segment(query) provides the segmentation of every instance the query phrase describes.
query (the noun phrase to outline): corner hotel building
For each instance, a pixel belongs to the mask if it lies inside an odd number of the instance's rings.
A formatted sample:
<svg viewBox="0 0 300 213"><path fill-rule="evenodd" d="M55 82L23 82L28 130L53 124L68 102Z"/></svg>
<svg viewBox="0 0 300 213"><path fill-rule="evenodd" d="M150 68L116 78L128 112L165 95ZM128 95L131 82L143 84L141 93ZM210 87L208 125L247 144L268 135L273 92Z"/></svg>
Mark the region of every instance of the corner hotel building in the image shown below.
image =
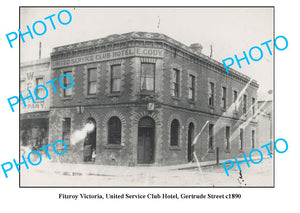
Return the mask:
<svg viewBox="0 0 300 213"><path fill-rule="evenodd" d="M51 93L49 124L49 141L64 140L68 145L68 152L60 157L60 161L83 163L84 159L83 155L92 155L91 151L85 154L84 143L91 145L96 152L95 164L122 165L140 165L145 164L164 165L179 164L194 161L194 151L198 159L202 161L215 160L218 148L219 159L224 159L236 157L241 157L243 153L247 154L257 145L257 121L255 117L258 83L246 76L232 69L228 75L222 64L201 53L201 44L195 44L187 46L163 34L143 32L131 32L119 35L111 35L104 38L62 46L54 48L51 54L51 79L58 78L65 73L73 77L74 83L71 89L58 91L58 94ZM81 141L75 145L70 144L70 137L75 130L82 129L87 122L95 123L95 130L89 133L86 142ZM194 144L192 142L204 125L203 130ZM71 82L65 77L64 86L69 86ZM60 88L58 81L54 81L56 88Z"/></svg>

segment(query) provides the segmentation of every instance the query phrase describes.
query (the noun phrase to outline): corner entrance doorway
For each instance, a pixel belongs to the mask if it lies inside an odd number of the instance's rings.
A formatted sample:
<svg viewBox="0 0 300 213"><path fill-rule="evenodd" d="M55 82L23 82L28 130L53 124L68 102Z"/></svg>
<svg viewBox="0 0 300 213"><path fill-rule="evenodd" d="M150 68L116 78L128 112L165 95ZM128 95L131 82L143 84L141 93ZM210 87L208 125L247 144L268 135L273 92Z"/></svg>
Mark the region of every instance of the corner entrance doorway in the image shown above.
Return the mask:
<svg viewBox="0 0 300 213"><path fill-rule="evenodd" d="M140 119L138 127L138 133L137 154L137 163L140 164L150 164L154 163L154 159L155 141L154 142L155 134L155 121L150 117L144 117Z"/></svg>

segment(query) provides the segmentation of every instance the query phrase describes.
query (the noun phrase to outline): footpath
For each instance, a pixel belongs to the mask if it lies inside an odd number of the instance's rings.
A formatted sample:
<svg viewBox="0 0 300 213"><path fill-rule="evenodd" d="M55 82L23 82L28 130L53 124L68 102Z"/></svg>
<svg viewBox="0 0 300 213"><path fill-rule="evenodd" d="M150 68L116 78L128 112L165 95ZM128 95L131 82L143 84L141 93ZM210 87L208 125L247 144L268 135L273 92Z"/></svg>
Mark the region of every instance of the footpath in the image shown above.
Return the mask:
<svg viewBox="0 0 300 213"><path fill-rule="evenodd" d="M199 165L195 162L184 164L174 165L168 166L148 165L141 165L129 167L127 166L103 165L100 165L92 163L78 164L64 163L45 161L39 165L35 167L31 167L30 170L33 170L39 173L53 173L58 175L75 176L117 176L121 174L126 174L137 175L146 172L166 172L174 170L180 170L199 169ZM222 167L222 163L230 159L220 160L218 165L216 164L216 160L212 161L199 162L200 167L200 171L203 168L212 166L213 167ZM239 158L238 161L242 161L245 158ZM269 158L266 156L264 156L264 159ZM249 162L250 166L253 163Z"/></svg>

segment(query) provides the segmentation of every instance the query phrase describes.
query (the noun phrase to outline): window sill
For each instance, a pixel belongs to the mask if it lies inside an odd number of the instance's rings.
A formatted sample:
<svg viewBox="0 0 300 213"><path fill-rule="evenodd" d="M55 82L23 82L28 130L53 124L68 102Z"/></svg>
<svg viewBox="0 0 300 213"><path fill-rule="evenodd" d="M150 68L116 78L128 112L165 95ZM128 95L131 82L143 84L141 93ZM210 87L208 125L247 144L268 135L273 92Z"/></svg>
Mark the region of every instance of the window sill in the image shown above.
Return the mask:
<svg viewBox="0 0 300 213"><path fill-rule="evenodd" d="M114 93L110 93L106 96L111 97L117 97L121 95L121 93L120 92L116 92Z"/></svg>
<svg viewBox="0 0 300 213"><path fill-rule="evenodd" d="M226 153L230 153L230 149L225 149L224 152Z"/></svg>
<svg viewBox="0 0 300 213"><path fill-rule="evenodd" d="M105 149L120 149L124 147L124 145L120 144L105 144L104 147L105 145Z"/></svg>
<svg viewBox="0 0 300 213"><path fill-rule="evenodd" d="M214 110L216 108L214 106L208 105L208 107L210 110Z"/></svg>
<svg viewBox="0 0 300 213"><path fill-rule="evenodd" d="M181 147L177 146L169 146L169 149L173 151L180 151L181 149Z"/></svg>
<svg viewBox="0 0 300 213"><path fill-rule="evenodd" d="M61 100L72 100L73 99L71 95L70 97L62 97Z"/></svg>
<svg viewBox="0 0 300 213"><path fill-rule="evenodd" d="M210 149L209 148L208 153L215 153L215 150L214 149Z"/></svg>
<svg viewBox="0 0 300 213"><path fill-rule="evenodd" d="M86 99L92 99L97 97L96 94L92 94L94 95L88 95L87 94Z"/></svg>
<svg viewBox="0 0 300 213"><path fill-rule="evenodd" d="M180 101L180 98L176 96L171 96L171 98L175 100Z"/></svg>
<svg viewBox="0 0 300 213"><path fill-rule="evenodd" d="M244 150L240 149L239 148L239 153L244 153Z"/></svg>
<svg viewBox="0 0 300 213"><path fill-rule="evenodd" d="M156 91L152 91L142 90L137 94L140 96L154 96L154 97L158 95L154 92Z"/></svg>
<svg viewBox="0 0 300 213"><path fill-rule="evenodd" d="M188 103L191 104L195 104L195 100L189 99L188 98Z"/></svg>

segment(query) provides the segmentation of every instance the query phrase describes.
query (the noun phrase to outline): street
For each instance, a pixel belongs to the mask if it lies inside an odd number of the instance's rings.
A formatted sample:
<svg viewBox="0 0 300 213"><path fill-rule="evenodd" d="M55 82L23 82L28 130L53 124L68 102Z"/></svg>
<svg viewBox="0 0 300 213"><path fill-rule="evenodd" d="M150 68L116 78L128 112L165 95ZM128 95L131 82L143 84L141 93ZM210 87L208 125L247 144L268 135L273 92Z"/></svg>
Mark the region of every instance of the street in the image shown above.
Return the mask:
<svg viewBox="0 0 300 213"><path fill-rule="evenodd" d="M119 186L123 187L130 186L144 187L148 186L167 187L173 186L192 187L238 187L257 186L262 187L266 186L273 187L273 159L265 159L259 164L255 165L250 163L250 168L247 167L246 163L241 164L242 170L242 179L240 176L239 171L236 165L233 169L229 170L229 176L227 176L222 165L206 166L202 167L200 171L197 167L191 168L179 165L175 166L157 167L149 166L129 167L96 165L86 164L88 165L76 164L64 164L45 162L36 167L32 167L28 170L21 170L21 186L61 186L83 186L106 187L110 186L115 187Z"/></svg>

